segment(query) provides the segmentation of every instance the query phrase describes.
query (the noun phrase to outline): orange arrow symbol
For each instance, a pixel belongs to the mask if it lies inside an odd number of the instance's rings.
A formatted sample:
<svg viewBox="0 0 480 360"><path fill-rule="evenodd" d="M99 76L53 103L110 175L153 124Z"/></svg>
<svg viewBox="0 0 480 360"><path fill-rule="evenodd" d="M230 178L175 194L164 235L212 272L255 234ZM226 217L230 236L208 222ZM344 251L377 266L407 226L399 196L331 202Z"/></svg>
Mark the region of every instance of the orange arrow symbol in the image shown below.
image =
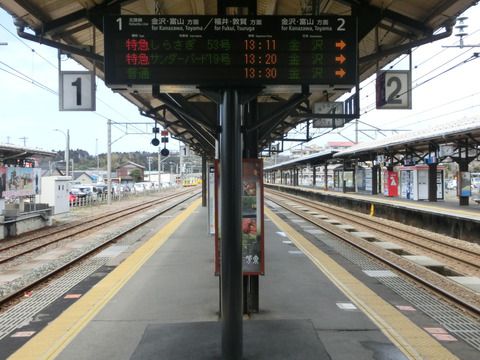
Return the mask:
<svg viewBox="0 0 480 360"><path fill-rule="evenodd" d="M343 50L346 46L347 45L343 40L339 40L341 41L335 43L335 47L340 48L338 49Z"/></svg>
<svg viewBox="0 0 480 360"><path fill-rule="evenodd" d="M335 59L339 64L343 64L346 60L346 58L342 55L344 54L340 54L340 55L335 57Z"/></svg>
<svg viewBox="0 0 480 360"><path fill-rule="evenodd" d="M343 78L346 74L346 73L343 68L339 68L341 69L335 71L335 75L338 77Z"/></svg>

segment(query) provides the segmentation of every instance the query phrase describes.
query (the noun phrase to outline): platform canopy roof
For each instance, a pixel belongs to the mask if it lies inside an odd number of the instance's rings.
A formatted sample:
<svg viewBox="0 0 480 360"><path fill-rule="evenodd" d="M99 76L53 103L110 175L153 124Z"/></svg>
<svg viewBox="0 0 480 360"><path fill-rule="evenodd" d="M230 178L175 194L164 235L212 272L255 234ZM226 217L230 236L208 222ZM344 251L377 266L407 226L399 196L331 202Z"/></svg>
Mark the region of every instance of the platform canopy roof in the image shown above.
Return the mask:
<svg viewBox="0 0 480 360"><path fill-rule="evenodd" d="M0 145L0 162L3 162L7 160L28 159L35 157L53 157L57 154L54 152L46 151L39 149L35 149L22 147L14 145L8 145Z"/></svg>
<svg viewBox="0 0 480 360"><path fill-rule="evenodd" d="M366 143L361 143L344 150L338 152L333 156L339 158L349 158L369 159L378 154L390 154L403 152L407 149L418 151L428 152L432 145L436 146L444 144L451 144L456 145L461 144L478 149L480 145L480 117L476 116L453 121L451 120L433 127L424 128L387 137L374 141Z"/></svg>
<svg viewBox="0 0 480 360"><path fill-rule="evenodd" d="M332 159L334 154L338 152L338 150L327 150L298 158L290 160L277 164L270 166L264 168L264 171L273 171L285 169L290 169L294 168L298 166L312 165L323 164Z"/></svg>
<svg viewBox="0 0 480 360"><path fill-rule="evenodd" d="M60 48L69 53L77 61L90 70L96 64L98 77L104 78L103 58L104 52L103 16L110 14L135 15L214 15L237 14L264 15L358 15L359 79L364 80L399 55L414 47L449 36L457 16L478 1L472 0L409 0L395 1L373 0L227 0L223 1L207 0L72 0L68 1L48 0L0 0L0 6L15 17L19 35L24 38ZM172 136L186 143L196 152L212 157L218 132L216 109L212 102L215 98L203 91L174 93L166 93L155 97L152 90L138 91L126 89L121 94L129 101L136 105L144 115L168 129ZM311 105L318 101L331 101L352 90L327 87L287 90L283 93L269 93L267 89L255 95L259 103L260 121L255 128L258 134L258 151L262 150L275 140L281 140L283 135L300 123L310 119Z"/></svg>

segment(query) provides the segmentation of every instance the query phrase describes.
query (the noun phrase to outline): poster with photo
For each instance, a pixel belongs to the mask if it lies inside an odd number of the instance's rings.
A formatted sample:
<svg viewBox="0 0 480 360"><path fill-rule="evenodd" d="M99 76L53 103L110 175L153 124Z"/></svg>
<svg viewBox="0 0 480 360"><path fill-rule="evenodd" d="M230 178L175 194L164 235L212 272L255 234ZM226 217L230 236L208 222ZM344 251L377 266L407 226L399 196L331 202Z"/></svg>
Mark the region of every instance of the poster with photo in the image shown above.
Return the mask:
<svg viewBox="0 0 480 360"><path fill-rule="evenodd" d="M6 176L0 173L2 185L4 189L2 193L2 197L7 198L12 198L24 196L31 196L40 193L40 183L41 169L33 168L10 167L8 168L1 168L6 170Z"/></svg>
<svg viewBox="0 0 480 360"><path fill-rule="evenodd" d="M2 198L4 197L3 193L6 189L7 178L6 177L7 172L7 168L3 167L0 167L0 198Z"/></svg>
<svg viewBox="0 0 480 360"><path fill-rule="evenodd" d="M243 163L241 204L242 206L242 232L241 236L242 246L242 266L244 275L264 275L264 239L263 226L264 222L263 199L263 161L258 159L244 159ZM219 221L220 214L219 203L220 196L219 177L219 163L215 160L215 274L219 276L220 272L221 260L220 261L221 247Z"/></svg>
<svg viewBox="0 0 480 360"><path fill-rule="evenodd" d="M260 244L261 244L260 238L261 236L258 231L256 218L249 217L245 218L245 216L242 220L242 264L243 272L254 273L260 272L261 250Z"/></svg>
<svg viewBox="0 0 480 360"><path fill-rule="evenodd" d="M242 259L243 274L247 275L256 275L264 273L263 238L263 176L262 172L263 168L263 164L262 160L252 159L244 159L243 165L242 184Z"/></svg>

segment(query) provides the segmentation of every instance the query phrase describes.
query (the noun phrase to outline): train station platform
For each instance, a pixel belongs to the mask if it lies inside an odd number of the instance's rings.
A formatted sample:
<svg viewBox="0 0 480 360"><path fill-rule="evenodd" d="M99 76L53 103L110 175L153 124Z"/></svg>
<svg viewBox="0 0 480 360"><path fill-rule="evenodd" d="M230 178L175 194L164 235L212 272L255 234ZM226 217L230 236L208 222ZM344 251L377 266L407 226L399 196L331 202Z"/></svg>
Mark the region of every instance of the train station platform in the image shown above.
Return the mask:
<svg viewBox="0 0 480 360"><path fill-rule="evenodd" d="M141 246L112 256L109 265L71 289L66 295L36 316L35 321L21 329L26 332L35 327L39 332L12 355L11 359L151 359L220 359L219 280L214 275L214 240L207 232L207 212L197 200L179 214L165 220L165 224ZM244 318L244 359L342 359L477 359L478 351L450 333L438 322L421 311L382 283L377 275L369 275L362 268L328 245L331 236L295 219L280 208L267 202L265 227L266 275L260 278L260 311ZM52 319L52 313L61 313L56 319ZM384 272L386 278L394 277Z"/></svg>
<svg viewBox="0 0 480 360"><path fill-rule="evenodd" d="M335 191L328 191L317 188L274 184L265 184L266 189L270 188L313 199L329 204L368 214L373 211L374 216L396 221L409 225L464 240L480 244L480 204L473 202L467 206L460 206L456 197L451 197L436 202L416 201L394 197L387 197L380 194L372 195L357 193L346 193Z"/></svg>

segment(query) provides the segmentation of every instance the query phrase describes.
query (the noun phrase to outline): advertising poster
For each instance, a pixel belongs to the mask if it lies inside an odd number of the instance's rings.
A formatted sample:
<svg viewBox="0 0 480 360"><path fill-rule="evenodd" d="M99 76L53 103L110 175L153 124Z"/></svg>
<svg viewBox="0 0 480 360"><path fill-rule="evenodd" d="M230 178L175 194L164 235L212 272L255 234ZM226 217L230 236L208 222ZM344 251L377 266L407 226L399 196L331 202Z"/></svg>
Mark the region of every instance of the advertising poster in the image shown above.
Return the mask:
<svg viewBox="0 0 480 360"><path fill-rule="evenodd" d="M215 213L214 209L215 203L214 191L215 187L215 167L212 165L208 165L208 184L207 182L208 189L207 194L208 192L208 210L209 228L209 232L212 236L215 232Z"/></svg>
<svg viewBox="0 0 480 360"><path fill-rule="evenodd" d="M471 176L470 172L460 172L459 179L460 179L460 183L458 187L459 195L463 197L466 197L471 196Z"/></svg>
<svg viewBox="0 0 480 360"><path fill-rule="evenodd" d="M7 179L6 181L7 168L3 167L0 167L0 198L2 198L4 197L3 193L6 189L6 187Z"/></svg>
<svg viewBox="0 0 480 360"><path fill-rule="evenodd" d="M262 161L255 159L245 159L243 163L243 169L242 184L243 188L242 199L242 261L243 273L246 275L254 275L263 274L264 270L263 261L263 189Z"/></svg>
<svg viewBox="0 0 480 360"><path fill-rule="evenodd" d="M1 176L4 189L2 193L2 197L7 198L12 198L24 196L31 196L40 193L40 181L41 169L33 168L10 167L8 168L1 168L6 170L6 180L2 173Z"/></svg>
<svg viewBox="0 0 480 360"><path fill-rule="evenodd" d="M263 201L263 164L262 160L254 159L243 159L242 189L242 194L241 198L242 206L242 232L241 236L242 246L242 263L243 275L264 275L264 237L263 226L264 222ZM219 207L220 192L219 185L219 165L216 160L215 165L215 229L215 274L219 276L221 263L220 259L221 247L219 221L220 212Z"/></svg>
<svg viewBox="0 0 480 360"><path fill-rule="evenodd" d="M399 184L398 173L397 173L393 171L385 171L384 176L384 195L390 197L397 197L398 195L398 186Z"/></svg>
<svg viewBox="0 0 480 360"><path fill-rule="evenodd" d="M369 193L373 192L372 191L372 171L369 167L365 173L365 191L367 191Z"/></svg>
<svg viewBox="0 0 480 360"><path fill-rule="evenodd" d="M356 170L355 174L357 189L358 192L365 192L366 190L366 170L363 168L357 167Z"/></svg>

